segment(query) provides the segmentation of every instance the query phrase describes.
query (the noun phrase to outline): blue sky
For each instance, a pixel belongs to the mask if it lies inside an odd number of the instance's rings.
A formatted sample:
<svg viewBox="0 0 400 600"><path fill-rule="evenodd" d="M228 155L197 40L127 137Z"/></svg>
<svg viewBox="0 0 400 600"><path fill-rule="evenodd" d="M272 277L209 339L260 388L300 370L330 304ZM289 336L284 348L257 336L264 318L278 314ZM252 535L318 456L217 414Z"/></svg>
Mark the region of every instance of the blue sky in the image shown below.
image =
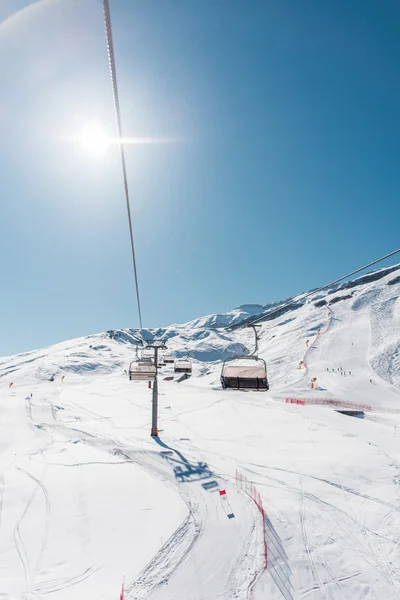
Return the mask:
<svg viewBox="0 0 400 600"><path fill-rule="evenodd" d="M395 1L253 0L249 2L234 0L110 0L124 131L126 136L169 139L167 143L128 146L126 150L144 327L160 326L230 309L244 303L268 303L323 284L399 247L400 101L400 5ZM0 7L0 67L1 71L0 128L1 205L0 242L2 280L0 354L5 355L112 328L138 326L125 205L117 147L112 147L104 157L92 157L74 140L86 123L97 121L113 136L115 129L101 2L96 0L3 0Z"/></svg>

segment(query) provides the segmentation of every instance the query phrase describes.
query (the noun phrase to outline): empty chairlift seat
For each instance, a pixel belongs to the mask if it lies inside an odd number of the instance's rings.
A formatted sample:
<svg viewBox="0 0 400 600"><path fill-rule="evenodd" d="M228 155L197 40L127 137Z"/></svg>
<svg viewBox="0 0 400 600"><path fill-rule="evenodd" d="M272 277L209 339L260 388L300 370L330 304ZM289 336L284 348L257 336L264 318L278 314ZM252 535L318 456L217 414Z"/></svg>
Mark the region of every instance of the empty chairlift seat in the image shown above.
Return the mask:
<svg viewBox="0 0 400 600"><path fill-rule="evenodd" d="M131 363L129 370L129 379L132 381L154 381L156 377L156 366L149 361L135 361Z"/></svg>
<svg viewBox="0 0 400 600"><path fill-rule="evenodd" d="M173 364L175 361L174 357L171 355L164 355L163 359L166 365L167 364Z"/></svg>
<svg viewBox="0 0 400 600"><path fill-rule="evenodd" d="M142 357L139 359L139 363L145 365L143 364L148 364L155 365L155 361L154 363L155 358L153 357Z"/></svg>
<svg viewBox="0 0 400 600"><path fill-rule="evenodd" d="M186 359L179 359L175 361L174 366L174 372L179 373L192 373L192 362Z"/></svg>
<svg viewBox="0 0 400 600"><path fill-rule="evenodd" d="M267 391L269 387L267 376L266 364L264 360L256 357L242 357L244 358L231 359L224 361L221 373L221 380L222 388L256 390Z"/></svg>

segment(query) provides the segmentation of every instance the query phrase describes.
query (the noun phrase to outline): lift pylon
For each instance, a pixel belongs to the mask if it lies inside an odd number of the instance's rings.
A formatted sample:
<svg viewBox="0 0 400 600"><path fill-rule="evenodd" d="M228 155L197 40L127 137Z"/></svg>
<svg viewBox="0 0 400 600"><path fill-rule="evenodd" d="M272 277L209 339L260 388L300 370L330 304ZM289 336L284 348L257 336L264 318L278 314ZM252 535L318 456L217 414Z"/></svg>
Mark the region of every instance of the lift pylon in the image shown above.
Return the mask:
<svg viewBox="0 0 400 600"><path fill-rule="evenodd" d="M155 341L148 343L145 348L154 350L154 364L156 371L155 377L153 382L152 395L152 416L151 437L158 437L158 381L157 377L158 371L158 351L167 349L164 341L160 340L155 340Z"/></svg>

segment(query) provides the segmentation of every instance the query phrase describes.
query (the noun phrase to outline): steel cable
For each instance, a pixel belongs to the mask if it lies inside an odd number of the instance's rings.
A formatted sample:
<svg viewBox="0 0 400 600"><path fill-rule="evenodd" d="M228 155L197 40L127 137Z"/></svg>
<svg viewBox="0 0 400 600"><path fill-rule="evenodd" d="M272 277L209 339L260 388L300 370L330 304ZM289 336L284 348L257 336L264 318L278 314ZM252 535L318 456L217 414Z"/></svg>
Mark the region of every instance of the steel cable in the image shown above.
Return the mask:
<svg viewBox="0 0 400 600"><path fill-rule="evenodd" d="M134 242L129 193L127 177L126 164L123 140L121 120L121 115L118 91L116 70L114 49L112 33L110 9L108 0L103 0L104 17L107 41L107 46L114 104L117 126L117 130L120 152L126 203L128 217L130 237L136 292L140 327L142 330L142 319L140 299Z"/></svg>
<svg viewBox="0 0 400 600"><path fill-rule="evenodd" d="M347 278L364 270L367 268L376 264L400 252L400 248L394 251L354 271L312 291L303 296L299 293L300 300L304 300L309 297L333 285L342 281ZM273 315L277 313L286 307L290 306L294 302L292 301L288 303L281 305L277 308L255 319L250 319L233 326L229 326L225 329L232 331L244 326L256 324L269 319Z"/></svg>

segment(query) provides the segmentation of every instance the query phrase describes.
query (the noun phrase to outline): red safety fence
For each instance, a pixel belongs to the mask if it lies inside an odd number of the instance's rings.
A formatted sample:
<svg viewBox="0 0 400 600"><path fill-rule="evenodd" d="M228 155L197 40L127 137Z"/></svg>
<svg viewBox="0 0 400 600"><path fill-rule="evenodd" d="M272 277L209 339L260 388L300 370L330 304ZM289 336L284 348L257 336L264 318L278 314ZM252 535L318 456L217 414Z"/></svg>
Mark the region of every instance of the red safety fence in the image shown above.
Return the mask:
<svg viewBox="0 0 400 600"><path fill-rule="evenodd" d="M264 549L265 563L266 569L268 566L268 554L267 541L265 521L265 513L261 497L253 482L249 481L243 474L236 470L236 485L248 494L255 503L262 516L263 528L263 537Z"/></svg>
<svg viewBox="0 0 400 600"><path fill-rule="evenodd" d="M318 405L330 405L339 406L343 408L364 410L367 411L372 411L372 406L365 404L359 404L346 401L337 400L333 399L319 398L286 398L286 403L296 404L301 405L311 404Z"/></svg>
<svg viewBox="0 0 400 600"><path fill-rule="evenodd" d="M286 403L301 405L331 405L340 407L344 409L350 409L359 410L367 412L380 412L385 413L400 414L400 409L394 408L373 407L371 405L339 400L322 398L286 398Z"/></svg>
<svg viewBox="0 0 400 600"><path fill-rule="evenodd" d="M268 516L265 512L261 496L253 482L249 481L242 473L236 470L236 485L244 491L255 503L262 517L263 527L263 537L265 564L264 570L267 569L282 595L285 600L293 600L291 579L292 573L290 567L289 560L284 548L283 543ZM253 598L254 590L257 580L256 578L250 588L250 598Z"/></svg>

